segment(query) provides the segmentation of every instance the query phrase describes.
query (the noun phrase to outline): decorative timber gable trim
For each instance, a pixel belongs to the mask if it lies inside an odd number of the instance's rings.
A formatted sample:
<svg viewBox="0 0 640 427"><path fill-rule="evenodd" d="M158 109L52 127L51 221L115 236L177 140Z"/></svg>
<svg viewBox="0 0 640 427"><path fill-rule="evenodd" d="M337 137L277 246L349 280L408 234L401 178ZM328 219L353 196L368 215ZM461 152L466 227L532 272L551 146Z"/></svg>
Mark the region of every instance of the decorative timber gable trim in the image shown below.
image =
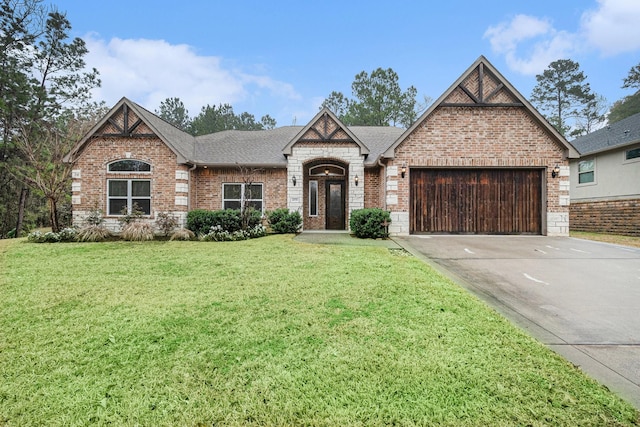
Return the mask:
<svg viewBox="0 0 640 427"><path fill-rule="evenodd" d="M324 108L283 148L283 154L287 156L291 155L293 146L297 143L320 143L324 144L339 143L354 143L360 148L360 154L365 156L369 154L369 150L329 109Z"/></svg>
<svg viewBox="0 0 640 427"><path fill-rule="evenodd" d="M400 137L382 154L382 158L394 158L396 148L403 142L438 108L457 108L461 107L480 108L510 107L523 108L532 116L537 123L551 135L558 145L562 147L566 158L579 158L578 152L500 73L484 56L480 56Z"/></svg>
<svg viewBox="0 0 640 427"><path fill-rule="evenodd" d="M64 162L73 163L88 141L98 138L125 138L130 139L159 138L170 150L176 154L178 163L190 163L189 159L195 143L193 136L179 130L138 105L123 97L78 143L64 158Z"/></svg>
<svg viewBox="0 0 640 427"><path fill-rule="evenodd" d="M490 70L486 68L484 63L480 62L474 70L463 80L462 80L446 99L440 105L443 107L523 107L524 105Z"/></svg>

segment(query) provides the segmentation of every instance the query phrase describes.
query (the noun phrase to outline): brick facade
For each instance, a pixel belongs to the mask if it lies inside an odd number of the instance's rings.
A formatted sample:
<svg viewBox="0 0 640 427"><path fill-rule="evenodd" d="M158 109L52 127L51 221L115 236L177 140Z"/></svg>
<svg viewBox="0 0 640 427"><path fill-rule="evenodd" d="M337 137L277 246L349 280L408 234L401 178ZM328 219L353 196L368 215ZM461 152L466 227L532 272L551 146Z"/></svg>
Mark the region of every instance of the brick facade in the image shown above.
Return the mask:
<svg viewBox="0 0 640 427"><path fill-rule="evenodd" d="M572 231L578 231L608 233L632 236L640 236L640 199L634 199L630 200L620 200L581 202L572 202L570 209L570 222Z"/></svg>
<svg viewBox="0 0 640 427"><path fill-rule="evenodd" d="M185 220L188 207L185 202L188 197L188 166L178 164L176 156L159 137L145 136L154 133L144 124L138 126L134 134L126 137L100 135L113 134L119 131L113 124L108 123L99 130L95 136L87 141L78 154L72 173L72 191L73 221L74 225L80 226L89 212L97 208L105 214L105 225L113 231L120 231L119 216L107 216L107 180L112 179L149 179L151 183L151 215L146 219L151 222L155 221L157 213L167 212L177 217L182 224ZM116 160L132 159L144 161L151 165L151 172L138 173L108 172L108 164ZM113 120L122 129L124 125L124 117L118 114ZM128 123L133 123L139 118L130 110L128 119Z"/></svg>

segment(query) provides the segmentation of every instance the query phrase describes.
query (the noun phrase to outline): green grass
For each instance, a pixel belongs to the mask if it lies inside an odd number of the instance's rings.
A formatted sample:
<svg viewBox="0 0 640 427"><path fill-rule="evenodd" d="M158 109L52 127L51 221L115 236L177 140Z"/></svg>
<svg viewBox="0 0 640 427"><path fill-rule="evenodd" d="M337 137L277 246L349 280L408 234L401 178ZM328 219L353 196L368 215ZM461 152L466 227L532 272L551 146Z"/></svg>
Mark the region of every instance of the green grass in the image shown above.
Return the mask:
<svg viewBox="0 0 640 427"><path fill-rule="evenodd" d="M182 242L35 244L0 240L0 426L48 425L186 425L449 425L454 426L633 425L639 421L637 411L461 289L412 256L398 256L380 247L316 245L295 242L291 236L273 236L248 241L228 243Z"/></svg>

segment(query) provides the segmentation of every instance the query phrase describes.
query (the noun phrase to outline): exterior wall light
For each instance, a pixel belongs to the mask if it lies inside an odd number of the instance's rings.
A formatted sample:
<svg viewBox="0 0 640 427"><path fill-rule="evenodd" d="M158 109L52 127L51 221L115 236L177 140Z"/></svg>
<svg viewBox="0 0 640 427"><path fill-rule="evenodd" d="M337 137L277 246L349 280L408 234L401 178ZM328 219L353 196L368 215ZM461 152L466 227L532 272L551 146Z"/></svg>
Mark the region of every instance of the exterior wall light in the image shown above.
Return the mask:
<svg viewBox="0 0 640 427"><path fill-rule="evenodd" d="M325 168L324 172L325 176L328 176L329 174L329 169L327 168Z"/></svg>
<svg viewBox="0 0 640 427"><path fill-rule="evenodd" d="M295 174L292 178L292 182L293 186L296 186L296 182L297 182Z"/></svg>
<svg viewBox="0 0 640 427"><path fill-rule="evenodd" d="M355 186L358 186L359 180L359 178L357 174L356 175L354 179Z"/></svg>
<svg viewBox="0 0 640 427"><path fill-rule="evenodd" d="M556 164L552 171L552 175L551 173L552 178L554 178L558 177L560 172L560 168L558 164Z"/></svg>
<svg viewBox="0 0 640 427"><path fill-rule="evenodd" d="M404 178L405 178L406 170L407 172L407 167L406 162L402 164L401 169L401 177Z"/></svg>

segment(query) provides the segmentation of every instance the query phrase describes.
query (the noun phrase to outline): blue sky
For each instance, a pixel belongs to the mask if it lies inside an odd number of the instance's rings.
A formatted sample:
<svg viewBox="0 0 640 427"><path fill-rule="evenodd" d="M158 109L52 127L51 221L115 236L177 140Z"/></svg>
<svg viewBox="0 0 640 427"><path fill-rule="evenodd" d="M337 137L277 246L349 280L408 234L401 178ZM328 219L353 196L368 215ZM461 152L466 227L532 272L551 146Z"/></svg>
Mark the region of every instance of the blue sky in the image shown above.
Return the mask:
<svg viewBox="0 0 640 427"><path fill-rule="evenodd" d="M412 85L418 90L418 98L430 97L435 100L482 54L528 99L539 75L555 59L571 59L579 63L594 91L611 103L633 92L619 88L631 67L640 63L640 0L634 0L473 0L372 2L368 1L246 1L186 0L179 2L162 0L104 1L54 0L50 3L66 14L72 25L72 36L84 38L90 50L86 64L101 71L102 87L94 92L94 98L111 106L125 96L154 112L166 97L180 97L193 117L205 104L231 103L236 113L247 111L258 118L269 113L279 125L304 124L317 113L320 103L334 90L351 97L351 83L358 72L390 67L398 73L402 89Z"/></svg>

